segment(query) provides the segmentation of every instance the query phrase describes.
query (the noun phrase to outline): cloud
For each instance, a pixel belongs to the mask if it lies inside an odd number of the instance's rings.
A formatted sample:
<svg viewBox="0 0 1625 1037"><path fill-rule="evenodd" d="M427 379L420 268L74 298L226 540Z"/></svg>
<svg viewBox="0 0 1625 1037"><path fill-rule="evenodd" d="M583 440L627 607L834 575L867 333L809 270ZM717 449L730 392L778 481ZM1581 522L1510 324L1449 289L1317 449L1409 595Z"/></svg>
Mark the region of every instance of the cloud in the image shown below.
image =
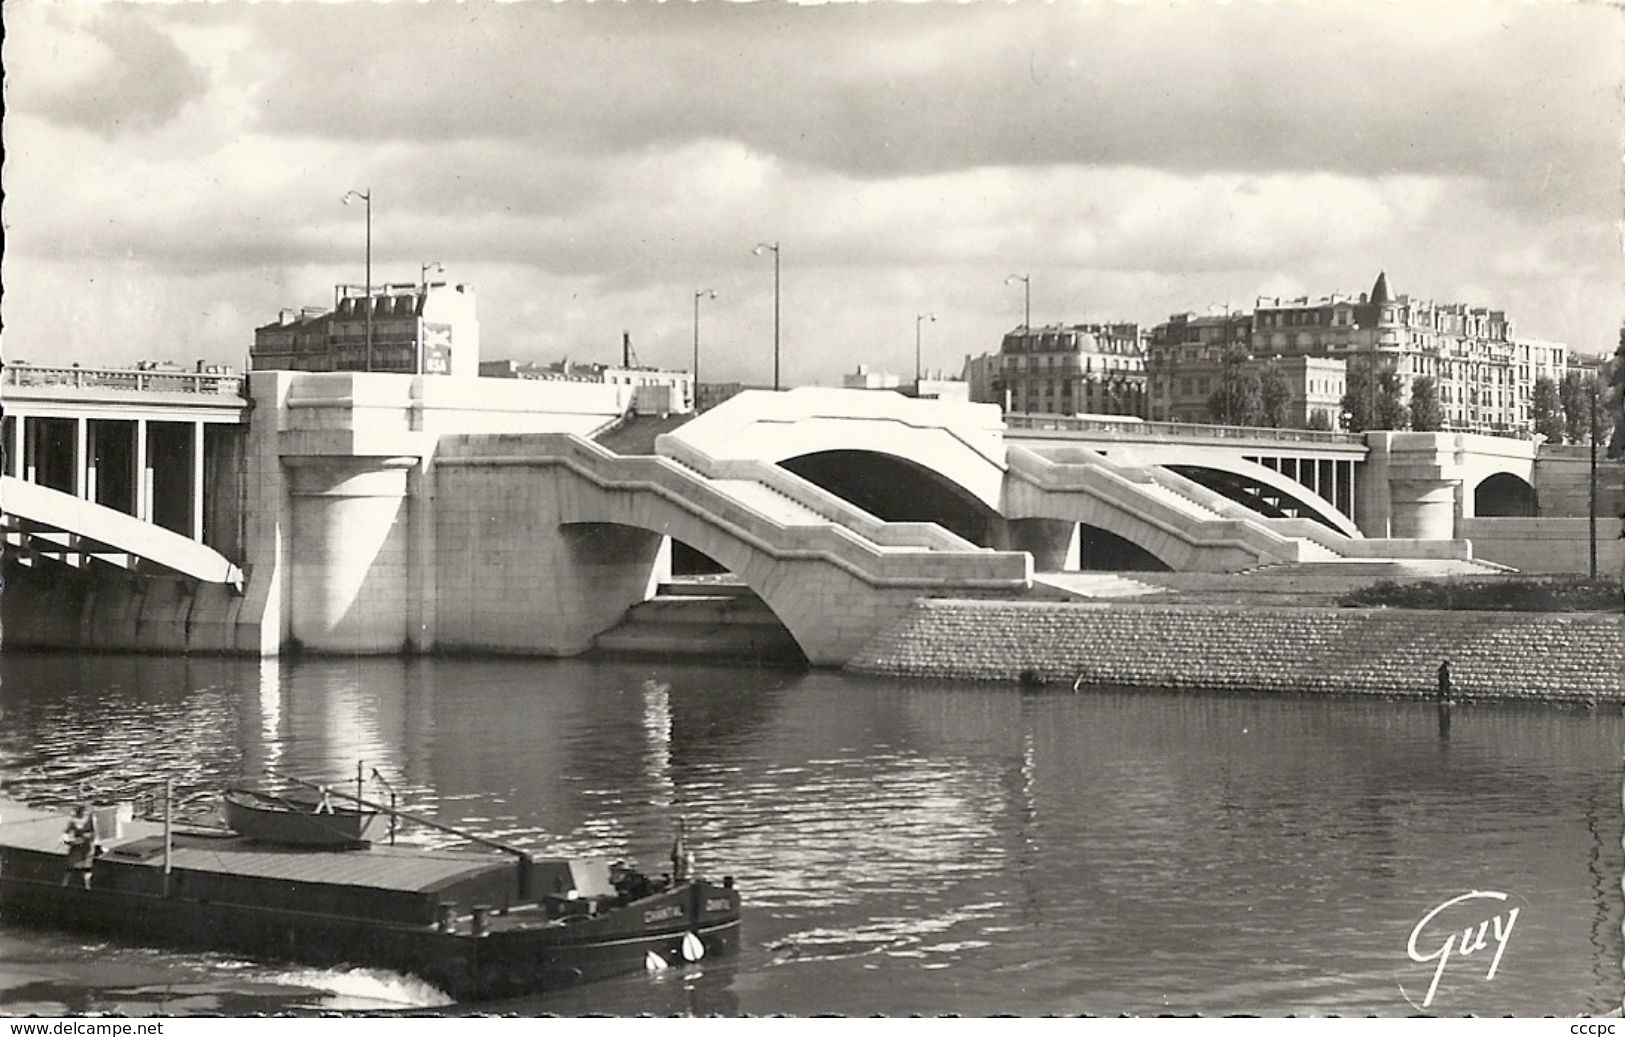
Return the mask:
<svg viewBox="0 0 1625 1037"><path fill-rule="evenodd" d="M938 313L924 333L928 367L993 348L1020 316L1020 291L1002 284L1009 272L1033 273L1034 320L1145 320L1223 300L1249 306L1256 291L1363 291L1384 267L1397 291L1508 308L1524 332L1585 343L1608 331L1625 300L1616 275L1621 28L1592 7L1529 5L863 5L293 4L9 8L6 218L6 347L37 357L44 342L83 359L201 354L238 363L253 328L284 306L330 302L333 282L361 277L363 216L337 200L349 188L372 189L375 279L410 280L430 260L477 287L484 340L498 356L613 355L625 327L648 360L685 364L691 344L692 290L718 288L705 310L708 373L757 380L771 368L772 262L749 254L757 240L782 241L786 376L834 381L860 359L912 371L913 314ZM87 66L124 76L138 54L158 84L135 84L102 115L77 107Z"/></svg>
<svg viewBox="0 0 1625 1037"><path fill-rule="evenodd" d="M1506 201L1591 205L1617 191L1619 53L1625 30L1613 13L1593 5L1440 2L1422 7L1312 3L1284 12L1270 4L1127 7L1120 5L845 5L789 11L778 5L555 6L451 7L420 13L346 5L298 14L304 32L279 31L275 18L257 23L285 73L268 84L262 130L358 141L524 139L557 154L611 155L719 138L795 163L866 178L927 174L988 166L1129 165L1180 171L1324 171L1349 175L1474 174L1504 183Z"/></svg>
<svg viewBox="0 0 1625 1037"><path fill-rule="evenodd" d="M29 38L26 48L8 43L8 98L15 111L32 113L62 125L107 136L151 130L175 118L188 104L202 97L208 85L206 76L179 45L150 19L124 11L109 10L77 24L46 10L39 22L8 8L7 19L15 33L19 22L40 34Z"/></svg>

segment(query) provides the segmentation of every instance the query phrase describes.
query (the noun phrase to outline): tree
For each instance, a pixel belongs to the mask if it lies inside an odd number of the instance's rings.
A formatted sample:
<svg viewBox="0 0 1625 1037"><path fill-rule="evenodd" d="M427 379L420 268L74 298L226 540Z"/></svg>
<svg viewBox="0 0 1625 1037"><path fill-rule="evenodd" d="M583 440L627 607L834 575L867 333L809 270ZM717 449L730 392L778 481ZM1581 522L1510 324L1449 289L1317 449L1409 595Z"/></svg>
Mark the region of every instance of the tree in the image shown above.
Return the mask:
<svg viewBox="0 0 1625 1037"><path fill-rule="evenodd" d="M1399 375L1393 369L1384 369L1379 373L1377 389L1377 405L1376 420L1378 428L1389 430L1403 430L1409 426L1409 409L1402 397L1402 387Z"/></svg>
<svg viewBox="0 0 1625 1037"><path fill-rule="evenodd" d="M1291 397L1291 390L1286 378L1274 363L1266 366L1260 376L1260 404L1261 412L1260 421L1265 427L1283 428L1288 426Z"/></svg>
<svg viewBox="0 0 1625 1037"><path fill-rule="evenodd" d="M1414 431L1433 432L1441 430L1444 423L1444 415L1440 403L1437 383L1433 377L1424 375L1413 380L1409 413L1409 424Z"/></svg>
<svg viewBox="0 0 1625 1037"><path fill-rule="evenodd" d="M1374 426L1372 405L1373 397L1369 372L1365 367L1349 365L1346 374L1345 391L1341 403L1342 411L1347 417L1348 431L1359 432L1370 430Z"/></svg>
<svg viewBox="0 0 1625 1037"><path fill-rule="evenodd" d="M1329 412L1320 408L1316 408L1310 413L1307 424L1307 428L1314 431L1333 431L1333 423Z"/></svg>
<svg viewBox="0 0 1625 1037"><path fill-rule="evenodd" d="M1242 426L1256 426L1262 421L1263 413L1261 384L1258 374L1252 371L1242 371L1231 374L1208 399L1208 410L1214 421L1223 424Z"/></svg>
<svg viewBox="0 0 1625 1037"><path fill-rule="evenodd" d="M1531 420L1534 434L1544 436L1547 442L1561 443L1566 428L1557 386L1551 378L1542 375L1534 384L1531 405Z"/></svg>
<svg viewBox="0 0 1625 1037"><path fill-rule="evenodd" d="M1625 454L1625 328L1621 328L1619 345L1613 358L1605 367L1609 371L1605 382L1611 387L1609 396L1611 404L1614 429L1607 450L1607 458L1618 460Z"/></svg>
<svg viewBox="0 0 1625 1037"><path fill-rule="evenodd" d="M1350 366L1347 373L1346 390L1342 400L1343 411L1348 415L1349 431L1398 430L1408 427L1409 411L1401 396L1401 384L1399 376L1393 369L1385 367L1378 372L1374 392L1369 368L1362 366ZM1374 396L1375 413L1372 408Z"/></svg>
<svg viewBox="0 0 1625 1037"><path fill-rule="evenodd" d="M1615 444L1611 442L1617 435L1615 427L1618 390L1611 388L1614 361L1610 360L1591 376L1579 379L1576 393L1581 409L1578 425L1580 436L1575 442L1590 442L1594 429L1598 446L1603 448L1605 457L1617 457Z"/></svg>
<svg viewBox="0 0 1625 1037"><path fill-rule="evenodd" d="M1577 443L1588 441L1590 434L1590 419L1588 411L1590 396L1590 389L1587 378L1578 371L1569 371L1559 385L1559 396L1564 425L1564 433L1568 442Z"/></svg>

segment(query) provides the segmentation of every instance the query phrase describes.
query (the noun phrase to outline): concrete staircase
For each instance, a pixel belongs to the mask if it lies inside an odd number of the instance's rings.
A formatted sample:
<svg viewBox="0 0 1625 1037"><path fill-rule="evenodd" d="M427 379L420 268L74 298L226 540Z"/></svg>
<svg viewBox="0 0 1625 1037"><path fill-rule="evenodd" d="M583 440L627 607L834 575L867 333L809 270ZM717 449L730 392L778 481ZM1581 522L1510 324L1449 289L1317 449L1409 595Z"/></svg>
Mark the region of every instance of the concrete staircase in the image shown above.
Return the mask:
<svg viewBox="0 0 1625 1037"><path fill-rule="evenodd" d="M596 637L595 648L599 653L621 656L696 657L746 661L762 665L805 665L805 656L784 626L761 599L744 586L733 583L662 583L656 596L631 608L624 622Z"/></svg>

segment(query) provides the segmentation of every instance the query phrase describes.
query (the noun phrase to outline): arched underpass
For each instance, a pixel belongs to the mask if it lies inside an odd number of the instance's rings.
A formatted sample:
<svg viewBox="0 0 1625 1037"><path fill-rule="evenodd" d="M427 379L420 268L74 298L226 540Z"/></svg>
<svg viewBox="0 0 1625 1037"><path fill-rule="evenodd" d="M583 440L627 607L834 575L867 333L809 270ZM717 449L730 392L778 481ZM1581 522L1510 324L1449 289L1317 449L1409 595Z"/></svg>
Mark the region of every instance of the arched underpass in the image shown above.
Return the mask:
<svg viewBox="0 0 1625 1037"><path fill-rule="evenodd" d="M1144 548L1125 538L1109 531L1084 523L1079 523L1079 538L1078 567L1080 571L1172 571L1171 567Z"/></svg>
<svg viewBox="0 0 1625 1037"><path fill-rule="evenodd" d="M1532 486L1517 475L1503 472L1488 477L1479 483L1473 494L1474 516L1483 518L1500 517L1533 517L1539 514L1537 494Z"/></svg>
<svg viewBox="0 0 1625 1037"><path fill-rule="evenodd" d="M782 467L888 522L933 522L981 547L994 546L1001 517L955 483L915 463L884 453L871 451L837 450L802 455L779 462Z"/></svg>
<svg viewBox="0 0 1625 1037"><path fill-rule="evenodd" d="M725 565L686 543L672 539L670 579L659 583L652 598L633 605L620 623L595 637L595 649L601 653L649 658L696 657L745 661L756 665L805 667L808 661L793 636L768 605Z"/></svg>

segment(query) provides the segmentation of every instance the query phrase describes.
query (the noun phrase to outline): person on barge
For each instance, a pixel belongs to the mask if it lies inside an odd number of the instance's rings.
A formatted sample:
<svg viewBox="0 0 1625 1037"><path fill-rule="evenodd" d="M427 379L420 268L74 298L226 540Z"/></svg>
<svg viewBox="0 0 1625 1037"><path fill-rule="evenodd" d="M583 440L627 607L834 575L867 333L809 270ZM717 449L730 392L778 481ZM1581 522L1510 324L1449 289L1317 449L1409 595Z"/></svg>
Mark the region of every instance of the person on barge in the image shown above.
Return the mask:
<svg viewBox="0 0 1625 1037"><path fill-rule="evenodd" d="M85 890L90 888L96 848L96 837L93 819L88 814L86 806L81 803L75 807L74 816L70 819L62 836L62 840L67 846L67 856L65 869L61 885L66 886L77 885Z"/></svg>

